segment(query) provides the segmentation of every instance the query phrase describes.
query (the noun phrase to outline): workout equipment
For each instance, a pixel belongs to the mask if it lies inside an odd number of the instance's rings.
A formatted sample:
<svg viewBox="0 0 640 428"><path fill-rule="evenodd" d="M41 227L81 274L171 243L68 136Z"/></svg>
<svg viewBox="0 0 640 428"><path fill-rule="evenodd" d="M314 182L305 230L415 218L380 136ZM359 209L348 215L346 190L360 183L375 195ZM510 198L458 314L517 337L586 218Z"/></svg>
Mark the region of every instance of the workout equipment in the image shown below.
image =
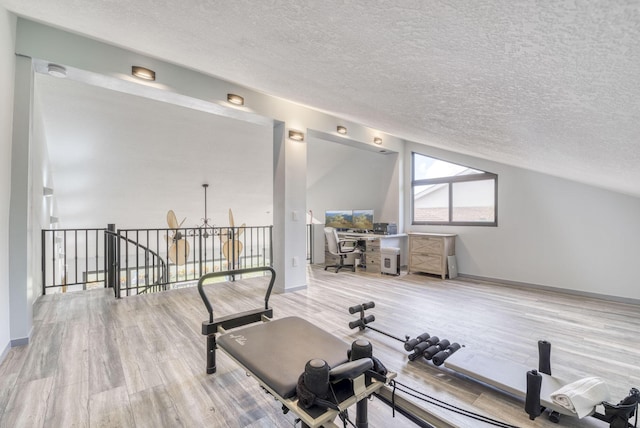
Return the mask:
<svg viewBox="0 0 640 428"><path fill-rule="evenodd" d="M375 307L375 303L372 301L361 304L352 306L348 308L349 314L354 314L359 313L359 319L349 322L349 329L359 328L361 331L368 328L377 332L404 343L404 349L409 352L408 359L412 361L424 356L427 360L431 360L436 354L438 356L433 364L439 366L452 354L462 347L455 342L452 346L447 339L440 340L438 336L431 336L426 332L412 339L406 334L404 340L400 338L370 326L369 324L375 320L374 314L365 315L365 311Z"/></svg>
<svg viewBox="0 0 640 428"><path fill-rule="evenodd" d="M207 336L207 373L214 373L216 369L215 349L220 349L258 381L261 386L283 404L283 412L292 411L302 422L302 427L337 427L332 421L337 417L347 420L346 408L356 404L356 426L367 428L367 398L391 382L397 373L387 371L381 363L374 358L371 345L366 341L357 341L351 348L343 341L303 319L294 316L271 321L273 312L268 303L275 279L275 272L270 266L224 272L217 272L205 275L198 280L198 291L209 314L208 320L202 323L202 334ZM271 277L264 300L264 307L214 320L212 305L204 290L204 282L217 276L238 275L260 271L271 272ZM346 356L350 353L353 361Z"/></svg>
<svg viewBox="0 0 640 428"><path fill-rule="evenodd" d="M430 338L430 334L426 332L422 334L413 339L408 340L404 345L405 350L410 352L414 349L417 344L426 340Z"/></svg>
<svg viewBox="0 0 640 428"><path fill-rule="evenodd" d="M354 314L359 313L359 319L349 322L349 328L351 329L358 328L362 331L368 328L379 333L398 341L405 343L409 342L409 336L405 334L405 338L403 339L386 332L370 326L369 323L375 321L375 316L371 314L365 316L365 310L371 309L375 307L375 303L372 301L352 306L348 308L349 314Z"/></svg>
<svg viewBox="0 0 640 428"><path fill-rule="evenodd" d="M423 356L426 349L437 344L440 340L438 336L432 336L424 341L416 345L413 350L413 353L408 356L409 360L413 361Z"/></svg>
<svg viewBox="0 0 640 428"><path fill-rule="evenodd" d="M554 422L558 422L561 415L577 417L576 413L558 404L551 399L551 394L570 383L555 376L551 376L550 357L551 344L546 341L538 341L539 357L539 366L537 370L531 370L526 366L495 356L489 356L478 353L458 353L445 360L444 366L457 372L503 391L513 396L519 397L525 401L524 408L532 421L546 410L549 414L549 419ZM633 427L628 424L628 420L637 413L640 394L637 389L633 388L627 397L615 406L604 401L605 415L597 413L595 405L590 415L600 420L610 423L610 428L622 428Z"/></svg>
<svg viewBox="0 0 640 428"><path fill-rule="evenodd" d="M444 339L440 341L435 345L431 346L424 350L423 355L427 360L431 360L433 356L437 354L439 352L444 350L450 345L450 341L446 339Z"/></svg>
<svg viewBox="0 0 640 428"><path fill-rule="evenodd" d="M447 358L461 348L459 344L454 342L445 349L439 352L432 357L433 364L437 366L441 366Z"/></svg>
<svg viewBox="0 0 640 428"><path fill-rule="evenodd" d="M207 336L207 373L215 373L215 354L217 347L223 351L252 377L258 381L261 387L282 403L282 409L285 414L292 411L301 422L302 428L338 428L333 419L338 417L345 423L350 422L346 408L356 404L356 428L368 428L368 415L367 398L374 395L421 427L454 428L449 422L396 393L396 389L408 387L395 382L396 373L388 371L380 361L373 356L373 349L370 342L360 339L353 342L350 348L341 340L303 319L294 316L271 321L272 310L268 303L275 279L275 272L270 266L224 272L218 272L205 275L198 280L198 290L210 317L202 323L202 334ZM270 271L271 279L265 295L264 307L214 320L212 305L204 290L203 283L214 277L239 275L260 271ZM419 393L427 400L451 411L504 428L514 427L472 412L467 411L431 398L414 390L410 392L406 389L407 394L414 396Z"/></svg>

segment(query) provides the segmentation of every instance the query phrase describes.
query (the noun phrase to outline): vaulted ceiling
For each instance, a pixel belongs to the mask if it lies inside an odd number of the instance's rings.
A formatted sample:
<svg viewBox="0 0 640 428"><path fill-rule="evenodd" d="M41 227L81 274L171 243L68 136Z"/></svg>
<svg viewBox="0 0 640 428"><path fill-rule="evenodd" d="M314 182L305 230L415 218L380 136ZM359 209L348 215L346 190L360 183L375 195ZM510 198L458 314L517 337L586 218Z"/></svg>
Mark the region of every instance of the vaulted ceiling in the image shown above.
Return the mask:
<svg viewBox="0 0 640 428"><path fill-rule="evenodd" d="M618 1L440 0L426 2L406 1L286 1L282 0L215 2L203 0L165 1L139 0L0 0L0 4L17 15L72 31L200 71L269 94L301 103L412 141L572 179L640 197L640 60L640 1Z"/></svg>

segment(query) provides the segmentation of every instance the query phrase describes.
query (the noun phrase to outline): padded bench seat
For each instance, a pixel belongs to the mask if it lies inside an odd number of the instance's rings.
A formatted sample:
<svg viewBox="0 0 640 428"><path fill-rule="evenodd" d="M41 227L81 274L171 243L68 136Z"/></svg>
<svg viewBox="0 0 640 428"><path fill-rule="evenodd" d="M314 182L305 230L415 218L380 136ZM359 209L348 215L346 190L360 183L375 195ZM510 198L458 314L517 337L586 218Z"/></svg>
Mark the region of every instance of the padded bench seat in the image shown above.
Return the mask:
<svg viewBox="0 0 640 428"><path fill-rule="evenodd" d="M282 398L290 398L296 395L296 387L299 377L303 372L308 361L316 358L325 360L331 368L348 361L347 352L350 346L346 343L318 327L299 317L287 317L231 331L218 337L217 344L220 348Z"/></svg>

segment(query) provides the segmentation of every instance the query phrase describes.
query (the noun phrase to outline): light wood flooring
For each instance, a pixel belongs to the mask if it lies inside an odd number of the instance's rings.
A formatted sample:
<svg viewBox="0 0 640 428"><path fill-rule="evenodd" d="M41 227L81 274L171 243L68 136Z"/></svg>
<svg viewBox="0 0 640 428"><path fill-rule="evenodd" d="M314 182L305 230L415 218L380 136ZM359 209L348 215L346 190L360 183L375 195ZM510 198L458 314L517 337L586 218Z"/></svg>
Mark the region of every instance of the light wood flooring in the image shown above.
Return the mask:
<svg viewBox="0 0 640 428"><path fill-rule="evenodd" d="M208 315L195 287L116 300L108 289L42 296L34 306L34 332L30 346L12 348L0 366L0 427L283 427L295 425L293 414L282 415L281 406L222 352L218 352L218 372L212 376L205 373L205 339L200 333L201 323ZM399 372L398 380L444 401L523 427L607 427L593 418L581 420L563 417L557 426L543 416L530 422L520 401L425 361L409 362L401 343L370 330L363 332L348 329L348 306L371 300L376 302L374 326L398 336L414 336L425 332L466 345L462 352L483 352L537 367L537 339L551 341L553 374L571 380L594 374L606 380L615 403L640 383L640 307L544 291L512 287L461 278L446 280L418 273L393 277L373 273L327 272L314 265L308 269L308 288L302 291L273 295L270 303L276 318L295 315L305 318L349 343L363 335L373 343L375 353L390 369ZM209 286L216 316L260 307L266 281L263 277ZM391 409L374 399L370 405L370 427L414 426L401 417L391 418ZM462 427L490 426L424 403L424 407Z"/></svg>

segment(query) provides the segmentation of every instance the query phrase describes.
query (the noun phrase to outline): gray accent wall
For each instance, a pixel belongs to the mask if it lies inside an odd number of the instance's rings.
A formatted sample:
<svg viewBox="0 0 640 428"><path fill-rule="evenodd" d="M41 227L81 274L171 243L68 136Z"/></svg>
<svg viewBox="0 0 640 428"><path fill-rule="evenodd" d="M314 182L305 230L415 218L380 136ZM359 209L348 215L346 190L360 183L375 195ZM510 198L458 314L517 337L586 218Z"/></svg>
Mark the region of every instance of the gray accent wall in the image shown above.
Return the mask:
<svg viewBox="0 0 640 428"><path fill-rule="evenodd" d="M456 250L459 273L472 276L554 288L582 294L592 294L640 301L640 287L636 270L640 255L640 198L614 192L564 179L408 142L405 159L409 166L412 151L436 157L498 174L498 227L411 226L410 209L411 188L407 185L405 218L408 230L418 232L438 232L457 233ZM410 183L410 168L405 168L405 180Z"/></svg>

